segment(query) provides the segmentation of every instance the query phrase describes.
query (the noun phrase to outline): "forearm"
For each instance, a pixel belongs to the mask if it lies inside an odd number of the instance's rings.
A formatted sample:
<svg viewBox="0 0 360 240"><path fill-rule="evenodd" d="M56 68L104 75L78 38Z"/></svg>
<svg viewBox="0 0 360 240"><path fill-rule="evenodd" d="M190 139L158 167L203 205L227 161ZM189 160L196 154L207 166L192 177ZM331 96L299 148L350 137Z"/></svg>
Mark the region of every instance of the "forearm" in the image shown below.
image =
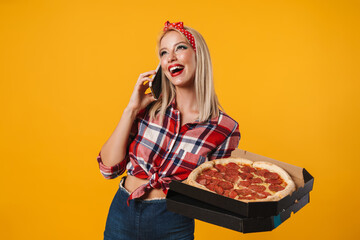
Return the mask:
<svg viewBox="0 0 360 240"><path fill-rule="evenodd" d="M128 141L132 126L138 112L134 109L127 107L124 111L118 124L116 128L110 137L103 146L101 150L101 158L104 165L109 166L113 166L121 162L125 158L126 154Z"/></svg>
<svg viewBox="0 0 360 240"><path fill-rule="evenodd" d="M107 141L103 146L101 150L101 159L102 163L106 166L111 167L123 161L126 156L128 141L132 126L135 119L138 113L152 102L155 101L151 94L145 94L146 89L148 89L149 85L149 81L153 80L149 77L157 72L153 70L152 71L146 72L140 75L134 89L127 107L123 112L123 114L116 128L110 137Z"/></svg>

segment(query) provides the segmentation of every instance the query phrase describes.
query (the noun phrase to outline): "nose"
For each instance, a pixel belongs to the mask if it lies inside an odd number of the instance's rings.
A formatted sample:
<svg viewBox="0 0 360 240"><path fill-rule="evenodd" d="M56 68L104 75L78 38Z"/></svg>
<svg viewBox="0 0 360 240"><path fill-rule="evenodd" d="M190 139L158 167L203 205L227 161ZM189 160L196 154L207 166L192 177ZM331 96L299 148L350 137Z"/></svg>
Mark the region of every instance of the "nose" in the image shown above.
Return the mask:
<svg viewBox="0 0 360 240"><path fill-rule="evenodd" d="M176 54L175 53L171 51L168 55L168 62L172 62L176 60Z"/></svg>

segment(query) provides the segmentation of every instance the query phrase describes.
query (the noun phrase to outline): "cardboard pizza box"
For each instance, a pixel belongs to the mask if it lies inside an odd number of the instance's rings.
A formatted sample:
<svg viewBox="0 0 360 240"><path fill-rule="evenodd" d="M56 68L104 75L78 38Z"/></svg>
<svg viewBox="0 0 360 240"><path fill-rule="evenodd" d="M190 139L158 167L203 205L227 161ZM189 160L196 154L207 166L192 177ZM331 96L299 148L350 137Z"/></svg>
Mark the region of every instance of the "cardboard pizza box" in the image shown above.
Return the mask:
<svg viewBox="0 0 360 240"><path fill-rule="evenodd" d="M188 217L198 219L213 224L233 230L245 233L258 232L271 231L277 227L290 217L292 212L295 213L305 206L309 201L309 193L304 196L295 203L275 216L263 217L255 217L251 218L240 215L209 204L183 195L169 189L167 196L167 208L169 210Z"/></svg>
<svg viewBox="0 0 360 240"><path fill-rule="evenodd" d="M295 205L306 196L308 196L313 187L314 178L303 168L282 162L266 157L243 150L237 149L232 152L232 157L240 157L255 161L264 161L273 163L281 167L289 173L296 185L296 191L290 195L278 201L258 202L251 202L247 203L216 194L206 190L200 189L178 181L172 181L170 184L170 196L169 193L167 198L172 202L176 194L185 196L194 201L197 200L207 206L212 206L242 217L273 217L283 213L288 209ZM170 210L178 211L172 208L170 202ZM178 197L176 197L178 204L179 202ZM171 196L173 199L170 200Z"/></svg>

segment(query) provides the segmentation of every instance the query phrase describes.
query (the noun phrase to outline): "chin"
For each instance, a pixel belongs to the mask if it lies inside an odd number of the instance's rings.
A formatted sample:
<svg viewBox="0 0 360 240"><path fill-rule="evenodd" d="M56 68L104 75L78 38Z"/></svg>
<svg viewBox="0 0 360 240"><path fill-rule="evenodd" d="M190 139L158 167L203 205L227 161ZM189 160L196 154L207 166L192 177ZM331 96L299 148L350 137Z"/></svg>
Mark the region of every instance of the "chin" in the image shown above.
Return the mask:
<svg viewBox="0 0 360 240"><path fill-rule="evenodd" d="M173 77L169 74L168 76L166 73L166 76L172 84L176 87L186 87L193 86L195 77L191 81L191 78L190 77L184 76ZM186 75L185 73L184 75Z"/></svg>
<svg viewBox="0 0 360 240"><path fill-rule="evenodd" d="M184 81L186 80L174 80L176 81L172 81L173 85L176 87L193 87L194 85L194 81L188 80Z"/></svg>

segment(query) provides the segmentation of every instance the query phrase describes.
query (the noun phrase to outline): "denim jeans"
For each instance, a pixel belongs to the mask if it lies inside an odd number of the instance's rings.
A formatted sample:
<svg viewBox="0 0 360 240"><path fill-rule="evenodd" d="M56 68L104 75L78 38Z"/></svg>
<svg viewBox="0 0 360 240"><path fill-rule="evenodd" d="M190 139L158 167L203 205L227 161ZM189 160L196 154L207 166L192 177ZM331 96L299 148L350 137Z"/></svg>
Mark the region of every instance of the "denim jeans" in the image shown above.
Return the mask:
<svg viewBox="0 0 360 240"><path fill-rule="evenodd" d="M137 199L130 200L130 206L127 205L127 201L129 194L123 186L124 178L120 184L119 188L113 200L108 214L104 236L104 240L156 240L190 240L194 239L194 220L178 214L171 212L166 209L166 199L143 200Z"/></svg>

